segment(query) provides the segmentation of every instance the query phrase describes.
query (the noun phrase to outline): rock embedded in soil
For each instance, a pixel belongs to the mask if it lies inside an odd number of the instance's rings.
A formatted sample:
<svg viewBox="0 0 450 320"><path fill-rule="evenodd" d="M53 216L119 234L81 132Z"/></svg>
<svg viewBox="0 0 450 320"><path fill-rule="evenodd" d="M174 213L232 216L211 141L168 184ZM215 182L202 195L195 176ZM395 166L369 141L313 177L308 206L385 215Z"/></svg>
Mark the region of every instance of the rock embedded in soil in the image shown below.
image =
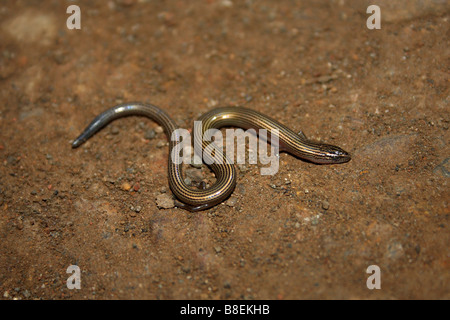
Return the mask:
<svg viewBox="0 0 450 320"><path fill-rule="evenodd" d="M173 199L169 194L165 193L161 194L156 197L156 203L158 208L167 209L173 208L175 205L175 203Z"/></svg>

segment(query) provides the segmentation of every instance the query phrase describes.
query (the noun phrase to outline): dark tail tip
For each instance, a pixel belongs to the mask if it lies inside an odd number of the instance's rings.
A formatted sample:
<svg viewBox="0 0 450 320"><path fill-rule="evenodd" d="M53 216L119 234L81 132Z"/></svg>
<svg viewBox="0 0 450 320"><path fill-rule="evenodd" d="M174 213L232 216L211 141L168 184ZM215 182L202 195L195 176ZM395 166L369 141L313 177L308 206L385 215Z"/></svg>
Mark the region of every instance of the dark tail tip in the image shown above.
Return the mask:
<svg viewBox="0 0 450 320"><path fill-rule="evenodd" d="M74 149L80 146L84 141L77 138L77 139L74 140L72 144L72 148Z"/></svg>

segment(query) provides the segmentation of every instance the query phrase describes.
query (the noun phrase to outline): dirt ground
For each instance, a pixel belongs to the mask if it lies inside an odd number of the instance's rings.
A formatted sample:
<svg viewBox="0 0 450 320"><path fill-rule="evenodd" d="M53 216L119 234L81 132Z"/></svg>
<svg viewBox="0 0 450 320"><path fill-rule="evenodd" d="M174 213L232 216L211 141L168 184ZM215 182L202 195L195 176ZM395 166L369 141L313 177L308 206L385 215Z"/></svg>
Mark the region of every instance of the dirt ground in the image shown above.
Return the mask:
<svg viewBox="0 0 450 320"><path fill-rule="evenodd" d="M0 11L0 298L5 299L450 299L449 202L450 153L449 144L449 4L445 1L325 1L214 0L192 1L133 0L109 1L21 1L2 1ZM118 103L130 101L150 102L168 111L180 127L191 128L194 120L205 112L219 106L242 105L267 114L312 139L338 145L353 154L350 162L337 165L316 165L282 153L279 171L273 176L260 176L261 165L239 165L238 186L228 201L206 211L193 213L177 208L159 209L155 198L162 194L172 195L167 182L167 139L155 123L145 118L133 117L117 120L76 150L70 144L97 114ZM81 7L81 30L68 30L66 8L73 3ZM381 29L368 30L366 8L373 3L381 7ZM381 289L369 290L366 284L369 265L378 265L381 271ZM70 265L78 265L81 271L81 289L69 290L66 285Z"/></svg>

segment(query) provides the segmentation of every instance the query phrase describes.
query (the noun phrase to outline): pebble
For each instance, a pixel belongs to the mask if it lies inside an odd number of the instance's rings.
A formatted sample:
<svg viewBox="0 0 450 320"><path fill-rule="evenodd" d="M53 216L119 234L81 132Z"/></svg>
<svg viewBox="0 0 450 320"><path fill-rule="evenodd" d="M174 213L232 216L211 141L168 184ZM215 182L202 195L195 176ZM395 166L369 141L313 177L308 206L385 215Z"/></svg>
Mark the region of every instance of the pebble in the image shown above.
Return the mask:
<svg viewBox="0 0 450 320"><path fill-rule="evenodd" d="M144 135L144 138L148 140L154 139L156 137L156 133L154 129L150 129L146 131Z"/></svg>
<svg viewBox="0 0 450 320"><path fill-rule="evenodd" d="M220 1L219 5L224 8L229 8L233 6L233 2L229 0L224 0Z"/></svg>
<svg viewBox="0 0 450 320"><path fill-rule="evenodd" d="M399 258L403 256L404 252L404 251L403 247L401 243L397 241L395 241L389 244L387 250L386 255L389 259L393 259L394 260Z"/></svg>
<svg viewBox="0 0 450 320"><path fill-rule="evenodd" d="M121 189L125 191L129 191L130 190L132 186L127 182L125 182L121 185Z"/></svg>
<svg viewBox="0 0 450 320"><path fill-rule="evenodd" d="M24 290L22 293L25 298L29 298L31 295L29 291L28 290Z"/></svg>
<svg viewBox="0 0 450 320"><path fill-rule="evenodd" d="M237 197L233 197L233 196L229 198L225 203L226 205L230 207L234 207L237 203L238 199Z"/></svg>
<svg viewBox="0 0 450 320"><path fill-rule="evenodd" d="M130 213L130 216L134 217L136 216L135 213L137 213L141 212L142 208L140 205L139 207L139 205L135 207L131 205L130 207L130 211L131 209L132 213Z"/></svg>
<svg viewBox="0 0 450 320"><path fill-rule="evenodd" d="M104 182L109 182L107 183L114 184L115 182L115 181L112 177L106 176L104 176L103 179Z"/></svg>
<svg viewBox="0 0 450 320"><path fill-rule="evenodd" d="M154 131L159 134L164 132L164 131L163 127L159 126L155 128Z"/></svg>
<svg viewBox="0 0 450 320"><path fill-rule="evenodd" d="M175 205L175 203L173 199L169 194L165 193L163 194L161 194L156 197L156 204L158 208L169 209L174 207Z"/></svg>
<svg viewBox="0 0 450 320"><path fill-rule="evenodd" d="M327 201L322 201L322 209L327 210L329 209L329 202Z"/></svg>
<svg viewBox="0 0 450 320"><path fill-rule="evenodd" d="M160 142L159 140L156 146L157 148L161 148L167 145L167 142L161 140Z"/></svg>
<svg viewBox="0 0 450 320"><path fill-rule="evenodd" d="M44 46L51 45L57 37L58 26L59 26L57 18L52 14L41 12L34 10L28 10L21 13L20 11L12 18L3 23L4 29L14 39L19 43L36 44Z"/></svg>

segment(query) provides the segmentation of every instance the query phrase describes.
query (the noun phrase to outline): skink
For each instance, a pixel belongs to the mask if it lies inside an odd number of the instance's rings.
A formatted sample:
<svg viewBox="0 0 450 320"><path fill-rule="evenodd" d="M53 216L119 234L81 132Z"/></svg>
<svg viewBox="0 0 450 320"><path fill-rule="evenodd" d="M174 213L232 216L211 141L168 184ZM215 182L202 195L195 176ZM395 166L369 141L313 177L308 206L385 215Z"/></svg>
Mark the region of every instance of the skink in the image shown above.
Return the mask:
<svg viewBox="0 0 450 320"><path fill-rule="evenodd" d="M127 116L145 116L155 121L164 128L165 133L169 139L168 175L170 188L178 200L183 203L178 206L191 211L200 211L219 204L233 192L236 184L236 171L233 162L223 153L219 155L221 159L220 163L215 162L209 165L216 177L216 182L207 189L196 189L189 186L185 183L182 172L182 165L177 152L171 152L181 138L177 126L167 113L154 105L141 103L124 103L116 106L103 112L94 119L77 139L73 140L72 147L76 148L113 120ZM273 119L259 112L243 107L224 107L211 110L200 117L201 125L194 127L194 138L204 151L210 148L211 141L204 141L203 134L209 129L219 129L226 126L240 127L246 129L265 129L269 132L278 132L279 138L279 152L284 151L303 159L320 164L332 164L348 162L351 158L347 152L337 146L309 141L304 134L295 132Z"/></svg>

